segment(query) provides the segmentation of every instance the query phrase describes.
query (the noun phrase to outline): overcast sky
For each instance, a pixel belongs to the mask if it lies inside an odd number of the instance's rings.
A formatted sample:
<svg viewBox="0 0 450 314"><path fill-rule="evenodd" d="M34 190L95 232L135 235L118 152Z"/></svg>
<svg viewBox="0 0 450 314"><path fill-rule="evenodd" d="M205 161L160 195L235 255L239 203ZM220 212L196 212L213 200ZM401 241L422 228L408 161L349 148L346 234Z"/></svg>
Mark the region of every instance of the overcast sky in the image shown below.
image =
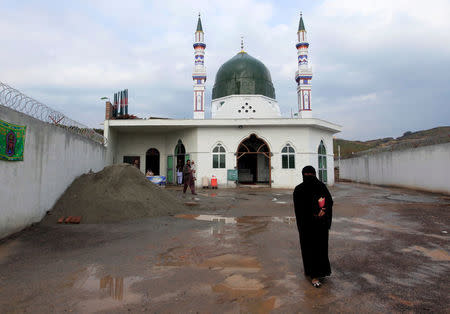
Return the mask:
<svg viewBox="0 0 450 314"><path fill-rule="evenodd" d="M207 90L207 110L210 117L211 92L218 67L239 52L240 36L244 36L246 51L263 62L270 71L282 113L286 117L298 107L294 77L297 68L296 37L300 11L302 11L310 43L310 59L313 65L312 106L314 116L344 126L340 138L365 140L379 137L400 136L406 131L416 131L450 124L450 1L381 0L269 1L241 0L213 1L86 0L68 1L10 1L0 0L0 81L5 83L91 127L99 127L104 118L104 103L99 99L104 96L113 97L114 92L128 87L130 98L129 112L141 117L156 116L175 118L192 118L192 99L193 39L199 11L201 13L206 44Z"/></svg>

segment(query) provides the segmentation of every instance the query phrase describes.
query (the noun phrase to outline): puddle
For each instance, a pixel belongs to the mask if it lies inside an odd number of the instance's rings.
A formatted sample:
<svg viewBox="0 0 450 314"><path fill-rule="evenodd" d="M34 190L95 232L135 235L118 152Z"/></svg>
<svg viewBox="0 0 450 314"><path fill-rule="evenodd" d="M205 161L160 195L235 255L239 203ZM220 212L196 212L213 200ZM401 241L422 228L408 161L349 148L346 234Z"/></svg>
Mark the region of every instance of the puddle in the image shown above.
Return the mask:
<svg viewBox="0 0 450 314"><path fill-rule="evenodd" d="M263 290L264 286L258 279L247 278L240 274L235 274L226 278L223 282L213 286L213 291L226 293L229 297L234 298L242 296L249 297L255 297L263 295L266 292Z"/></svg>
<svg viewBox="0 0 450 314"><path fill-rule="evenodd" d="M199 215L194 219L198 220L205 221L217 222L227 224L232 224L236 223L236 218L234 217L226 217L215 215Z"/></svg>
<svg viewBox="0 0 450 314"><path fill-rule="evenodd" d="M80 303L81 312L89 313L108 310L115 308L124 304L131 304L138 303L142 300L142 295L131 291L130 287L135 283L143 280L143 277L133 276L127 277L106 275L100 277L96 275L99 271L97 266L90 266L81 278L75 282L74 287L88 292L89 296Z"/></svg>
<svg viewBox="0 0 450 314"><path fill-rule="evenodd" d="M414 246L407 248L401 250L404 252L419 252L435 261L450 261L450 256L445 250L441 249L428 249L424 247L418 246Z"/></svg>
<svg viewBox="0 0 450 314"><path fill-rule="evenodd" d="M267 292L264 285L257 279L246 277L240 274L233 274L225 279L224 281L216 285L212 286L212 290L217 293L221 293L223 297L232 302L236 301L240 304L241 308L240 312L247 313L269 313L277 307L279 306L279 302L277 302L277 298L273 296L266 298L265 296Z"/></svg>
<svg viewBox="0 0 450 314"><path fill-rule="evenodd" d="M179 214L174 216L177 218L190 219L204 221L217 222L227 224L232 224L236 223L236 218L234 217L226 217L218 215L203 215L183 214Z"/></svg>
<svg viewBox="0 0 450 314"><path fill-rule="evenodd" d="M207 260L200 264L200 266L215 269L213 268L218 268L225 272L233 271L252 272L256 272L261 269L261 265L255 257L238 255L236 254L226 254L211 258Z"/></svg>
<svg viewBox="0 0 450 314"><path fill-rule="evenodd" d="M440 239L447 240L446 236L441 235L431 234L424 233L413 229L407 228L397 225L389 224L377 221L361 218L350 218L341 217L333 219L333 223L338 223L347 222L359 224L368 227L372 227L390 231L400 232L405 233L419 235Z"/></svg>
<svg viewBox="0 0 450 314"><path fill-rule="evenodd" d="M271 222L281 223L292 224L296 223L296 217L292 216L285 216L283 217L273 217L271 218Z"/></svg>
<svg viewBox="0 0 450 314"><path fill-rule="evenodd" d="M267 222L284 223L291 224L296 222L295 216L282 216L278 217L266 216L247 216L233 217L229 217L218 215L189 214L178 214L173 217L179 218L196 220L213 222L225 224L248 223L258 223Z"/></svg>
<svg viewBox="0 0 450 314"><path fill-rule="evenodd" d="M187 219L192 219L192 220L196 219L199 215L191 214L178 214L173 217Z"/></svg>
<svg viewBox="0 0 450 314"><path fill-rule="evenodd" d="M405 202L420 203L431 203L438 202L439 198L437 197L421 195L417 195L399 194L392 194L385 197L390 200Z"/></svg>

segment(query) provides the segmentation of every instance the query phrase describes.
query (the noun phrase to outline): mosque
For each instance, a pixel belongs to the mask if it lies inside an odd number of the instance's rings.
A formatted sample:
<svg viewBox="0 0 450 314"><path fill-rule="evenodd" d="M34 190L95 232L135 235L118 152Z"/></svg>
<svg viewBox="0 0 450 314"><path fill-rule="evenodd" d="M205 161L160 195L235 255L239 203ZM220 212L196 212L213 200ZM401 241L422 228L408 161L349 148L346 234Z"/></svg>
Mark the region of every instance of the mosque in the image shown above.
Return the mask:
<svg viewBox="0 0 450 314"><path fill-rule="evenodd" d="M151 169L154 174L166 176L168 184L176 182L176 168L183 165L187 159L195 160L198 178L216 176L219 187L233 187L245 185L258 185L279 188L293 188L302 181L301 170L305 165L313 165L316 169L320 180L330 185L334 183L333 134L341 131L341 126L313 117L311 91L312 69L308 62L308 40L302 16L300 16L297 38L298 69L295 73L295 80L297 84L298 112L292 117L282 117L269 70L263 63L245 52L241 43L241 51L221 66L217 72L212 92L211 119L205 119L205 84L207 76L205 65L205 39L201 20L199 15L194 41L193 102L193 119L112 119L110 109L107 108L104 132L107 142L107 161L110 165L125 162L137 162L142 172ZM201 186L203 180L197 180L197 186Z"/></svg>

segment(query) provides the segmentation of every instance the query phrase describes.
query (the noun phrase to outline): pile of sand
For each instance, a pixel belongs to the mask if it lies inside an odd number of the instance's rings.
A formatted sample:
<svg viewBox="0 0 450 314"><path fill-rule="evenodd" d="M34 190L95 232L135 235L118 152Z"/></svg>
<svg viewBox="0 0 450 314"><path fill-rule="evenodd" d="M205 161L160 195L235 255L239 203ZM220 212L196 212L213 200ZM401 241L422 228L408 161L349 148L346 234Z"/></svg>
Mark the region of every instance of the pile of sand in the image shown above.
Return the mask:
<svg viewBox="0 0 450 314"><path fill-rule="evenodd" d="M57 219L64 216L82 216L81 223L95 223L116 222L144 217L170 215L181 211L185 211L186 207L175 196L149 181L137 168L127 164L107 166L101 172L84 174L77 178L73 182L59 199L44 220L51 223L56 223Z"/></svg>

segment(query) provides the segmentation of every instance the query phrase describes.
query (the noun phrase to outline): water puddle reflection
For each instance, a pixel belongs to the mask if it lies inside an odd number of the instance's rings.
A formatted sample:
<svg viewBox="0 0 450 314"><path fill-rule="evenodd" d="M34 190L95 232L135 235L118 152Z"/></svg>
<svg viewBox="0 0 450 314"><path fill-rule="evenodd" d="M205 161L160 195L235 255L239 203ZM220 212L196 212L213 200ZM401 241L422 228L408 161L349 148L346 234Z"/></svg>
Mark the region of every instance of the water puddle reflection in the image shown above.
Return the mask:
<svg viewBox="0 0 450 314"><path fill-rule="evenodd" d="M93 312L109 310L122 305L125 304L137 303L141 301L142 295L131 291L130 287L135 283L143 280L143 277L133 276L128 277L107 275L105 276L98 276L98 273L101 273L99 266L90 266L79 279L75 282L74 286L87 292L87 298L79 304L81 308L82 312Z"/></svg>
<svg viewBox="0 0 450 314"><path fill-rule="evenodd" d="M249 223L256 223L267 222L282 223L291 224L296 222L296 218L293 216L282 216L278 217L266 216L250 216L228 217L219 215L187 214L179 214L174 216L177 218L190 219L194 220L205 221L213 222L223 224Z"/></svg>
<svg viewBox="0 0 450 314"><path fill-rule="evenodd" d="M385 197L390 200L405 202L418 203L432 203L437 202L439 201L439 197L423 195L419 195L399 194L392 194Z"/></svg>

